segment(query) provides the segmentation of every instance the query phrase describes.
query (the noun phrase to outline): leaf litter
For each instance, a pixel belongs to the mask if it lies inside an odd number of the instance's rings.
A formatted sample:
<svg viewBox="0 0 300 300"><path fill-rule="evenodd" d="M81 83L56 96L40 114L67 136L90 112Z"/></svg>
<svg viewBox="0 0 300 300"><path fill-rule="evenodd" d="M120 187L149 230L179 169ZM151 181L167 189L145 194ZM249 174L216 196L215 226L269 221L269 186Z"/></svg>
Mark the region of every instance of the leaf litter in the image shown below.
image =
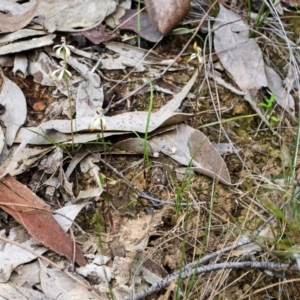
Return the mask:
<svg viewBox="0 0 300 300"><path fill-rule="evenodd" d="M220 247L217 224L235 218L237 208L227 187L238 181L239 167L232 157L238 157L243 150L248 156L254 146L250 138L237 145L206 129L200 131L193 124L196 115L203 122L212 121L206 110L199 114L198 107L191 108L198 99L201 108L209 108L218 96L218 89L209 98L202 98L199 81L203 80L200 66L195 72L188 61L174 58L182 47L180 39L175 42L174 50L167 47L159 53L137 47L130 42L108 42L110 33L114 39L127 29L131 29L153 43L168 34L190 11L189 1L167 1L159 5L152 1L145 1L147 12L140 13L142 28L136 25L138 19L128 7L125 15L120 16L120 6L117 13L115 1L90 2L65 0L58 6L49 1L31 1L23 5L5 0L6 9L0 6L1 11L11 12L0 17L10 19L0 29L3 33L0 42L0 53L13 55L0 61L2 67L13 66L14 78L4 69L0 103L5 108L0 114L1 125L0 146L2 167L6 167L1 178L0 187L3 198L0 206L24 227L9 228L8 240L2 230L1 239L3 256L12 254L1 268L5 275L2 279L1 296L9 298L11 294L9 279L22 288L23 295L33 299L84 299L107 299L111 288L118 300L132 296L132 284L139 291L162 280L171 271L178 271L181 254L180 239L174 230L186 217L189 233L190 243L202 249L198 239L204 237L204 231L198 225L207 226L206 212L201 212L200 207L209 203L212 183L219 187L215 202L215 216L222 216L212 226L208 242L213 252ZM220 10L214 22L214 48L223 67L220 80L215 80L225 91L219 94L228 107L234 102L226 97L226 89L244 96L260 117L275 132L259 105L261 88L268 88L275 96L276 102L294 118L296 114L292 96L285 88L284 82L278 74L264 62L263 52L255 39L249 39L249 25L240 16L220 5ZM60 63L50 47L61 31L76 33L70 40L89 47L75 49L67 63L73 75L69 82L70 93L73 100L73 114L70 113L67 87L64 81L59 82L50 76ZM47 103L44 115L33 105L29 110L37 115L35 126L28 126L28 103L40 100L27 98L26 88L22 90L12 81L21 82L29 75L33 76L35 89L40 85L57 100L51 104ZM56 266L50 261L44 261L41 256L49 249L82 267L75 267L77 275L62 270L67 262L63 257ZM139 88L142 76L153 78L153 88L147 88L134 95L130 92ZM48 204L7 173L15 175L47 200ZM36 271L28 271L28 278L20 278L24 264ZM116 29L113 34L99 26L104 21ZM149 115L149 94L153 89L156 97ZM177 73L186 73L188 80L177 82ZM234 85L227 83L224 79L226 73L232 76ZM232 114L239 115L243 110L242 104L239 110L236 105ZM188 250L185 259L189 261L195 259ZM234 140L236 127L228 128ZM152 161L151 171L146 168L147 159ZM77 225L77 221L85 225L86 233ZM182 206L179 213L175 208L179 201ZM28 247L27 251L18 247L16 243ZM253 249L261 250L254 242ZM94 237L101 234L101 242ZM182 207L189 208L184 215ZM102 9L95 9L95 5L101 5ZM149 257L149 249L155 249ZM102 224L96 233L97 224ZM73 137L72 126L76 131ZM261 168L266 166L262 160Z"/></svg>

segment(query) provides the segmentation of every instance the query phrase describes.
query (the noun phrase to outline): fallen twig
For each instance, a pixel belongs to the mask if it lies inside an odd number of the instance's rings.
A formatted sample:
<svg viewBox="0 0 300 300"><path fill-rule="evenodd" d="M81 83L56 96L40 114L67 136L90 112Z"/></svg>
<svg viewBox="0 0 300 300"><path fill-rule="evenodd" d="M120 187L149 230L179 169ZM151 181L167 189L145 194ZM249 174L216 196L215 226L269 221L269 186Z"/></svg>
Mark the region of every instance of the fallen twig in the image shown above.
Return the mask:
<svg viewBox="0 0 300 300"><path fill-rule="evenodd" d="M257 262L247 261L245 262L232 262L216 264L199 267L195 270L196 275L223 269L265 269L269 270L276 269L285 269L289 267L289 264L269 262ZM174 274L171 274L160 281L154 284L150 287L138 293L132 297L127 298L124 300L136 300L141 299L152 294L161 290L162 289L167 287L172 281L176 280L178 276ZM185 279L193 274L194 270L182 270L180 274L181 274L181 280Z"/></svg>

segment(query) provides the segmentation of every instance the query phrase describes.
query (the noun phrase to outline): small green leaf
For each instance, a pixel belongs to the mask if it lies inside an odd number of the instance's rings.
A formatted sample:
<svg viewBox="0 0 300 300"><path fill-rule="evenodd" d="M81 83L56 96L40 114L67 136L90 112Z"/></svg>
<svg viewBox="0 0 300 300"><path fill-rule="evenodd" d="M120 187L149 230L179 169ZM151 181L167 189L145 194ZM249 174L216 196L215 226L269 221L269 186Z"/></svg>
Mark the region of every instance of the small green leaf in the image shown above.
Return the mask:
<svg viewBox="0 0 300 300"><path fill-rule="evenodd" d="M269 108L269 107L266 103L262 102L261 102L257 104L259 105L257 106L266 107L264 108Z"/></svg>
<svg viewBox="0 0 300 300"><path fill-rule="evenodd" d="M270 120L271 118L271 121L275 122L279 122L279 119L275 116L271 116Z"/></svg>

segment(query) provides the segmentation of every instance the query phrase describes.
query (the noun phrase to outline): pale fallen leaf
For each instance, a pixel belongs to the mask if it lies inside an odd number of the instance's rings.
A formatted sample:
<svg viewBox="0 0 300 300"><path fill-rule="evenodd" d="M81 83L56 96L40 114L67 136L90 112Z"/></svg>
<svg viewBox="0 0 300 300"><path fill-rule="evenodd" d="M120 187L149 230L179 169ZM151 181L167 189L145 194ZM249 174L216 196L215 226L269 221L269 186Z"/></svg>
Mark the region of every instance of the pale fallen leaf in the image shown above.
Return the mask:
<svg viewBox="0 0 300 300"><path fill-rule="evenodd" d="M102 187L98 187L96 188L92 188L85 190L81 190L78 195L76 199L76 202L79 202L85 200L93 200L97 201L102 193L103 192L103 188Z"/></svg>
<svg viewBox="0 0 300 300"><path fill-rule="evenodd" d="M171 65L169 63L173 63L171 70L175 70L179 68L178 64L172 59L165 60L164 58L153 51L146 50L136 47L124 44L122 43L111 42L105 43L105 47L119 54L116 58L108 54L102 55L99 60L101 64L101 68L110 70L117 69L124 69L128 67L133 67L135 72L142 72L146 70L146 69L150 69L154 66L158 67ZM159 73L158 69L155 73Z"/></svg>
<svg viewBox="0 0 300 300"><path fill-rule="evenodd" d="M15 285L10 282L6 283L1 283L0 286L0 296L1 300L4 299L9 299L28 300L26 299L35 300L52 300L44 295L40 292L36 290L17 285Z"/></svg>
<svg viewBox="0 0 300 300"><path fill-rule="evenodd" d="M30 22L37 13L38 5L39 7L40 0L33 0L35 1L31 1L32 5L28 10L20 14L16 13L16 7L14 7L14 11L16 15L12 15L1 13L0 14L0 32L12 32L22 28L28 24L30 23ZM22 11L22 7L18 8ZM23 5L17 4L21 6ZM6 10L4 6L4 10Z"/></svg>
<svg viewBox="0 0 300 300"><path fill-rule="evenodd" d="M281 78L273 69L266 65L265 66L265 70L268 82L268 87L271 91L271 92L275 94L275 99L278 104L293 117L295 117L295 102L293 98L283 86Z"/></svg>
<svg viewBox="0 0 300 300"><path fill-rule="evenodd" d="M67 194L67 198L68 196L73 204L74 203L76 202L75 197L73 191L73 182L70 182L66 175L65 174L64 169L63 171L62 165L59 170L59 180L61 184L61 185L64 189Z"/></svg>
<svg viewBox="0 0 300 300"><path fill-rule="evenodd" d="M72 158L65 173L66 177L69 178L73 171L81 160L85 158L86 156L90 154L91 153L87 151L83 151L79 150L79 151L75 153L75 154Z"/></svg>
<svg viewBox="0 0 300 300"><path fill-rule="evenodd" d="M32 37L34 37L42 35L47 35L48 33L44 31L38 30L28 29L24 28L26 29L21 29L16 31L9 34L7 34L0 38L0 46L14 42L18 40L27 38Z"/></svg>
<svg viewBox="0 0 300 300"><path fill-rule="evenodd" d="M55 34L51 34L38 38L34 38L30 40L22 41L17 42L5 45L0 47L0 55L10 54L13 53L22 52L28 50L34 49L50 45L54 44L53 43L53 41L56 36Z"/></svg>
<svg viewBox="0 0 300 300"><path fill-rule="evenodd" d="M27 109L26 100L23 93L19 87L13 82L4 75L0 68L0 84L1 88L0 95L0 102L5 108L5 114L0 115L0 119L4 124L6 128L5 139L8 146L11 146L15 138L16 134L19 129L24 123L26 119L27 113Z"/></svg>
<svg viewBox="0 0 300 300"><path fill-rule="evenodd" d="M30 263L22 264L15 268L10 278L10 282L11 282L18 285L18 286L22 286L26 285L31 287L40 282L39 275L40 268L37 260L34 261Z"/></svg>
<svg viewBox="0 0 300 300"><path fill-rule="evenodd" d="M54 63L45 53L41 51L38 55L38 56L36 60L32 60L29 64L28 73L33 76L35 82L36 82L42 85L51 86L56 86L55 81L54 79L50 77L51 73L57 69L57 67Z"/></svg>
<svg viewBox="0 0 300 300"><path fill-rule="evenodd" d="M8 166L11 161L13 161L10 166L10 174L13 176L19 175L25 171L33 165L50 151L54 148L50 147L41 149L31 148L26 148L21 151L17 156L18 160L14 160L13 159L13 158L17 150L17 146L13 145L13 147L9 150L11 150L8 156L1 166L4 168Z"/></svg>
<svg viewBox="0 0 300 300"><path fill-rule="evenodd" d="M77 278L77 281L71 278L66 274L58 269L46 267L40 260L40 270L41 288L45 295L51 299L70 300L70 299L74 300L87 299L91 300L98 299L103 299L98 295L89 290L89 284L85 280L73 273L72 276ZM82 284L78 283L81 282Z"/></svg>
<svg viewBox="0 0 300 300"><path fill-rule="evenodd" d="M63 163L63 151L61 148L57 147L52 153L43 158L39 164L39 169L43 170L48 174L54 174L57 170Z"/></svg>
<svg viewBox="0 0 300 300"><path fill-rule="evenodd" d="M9 153L3 153L3 150L0 157L2 161L6 161L3 166L5 169L4 173L0 177L0 178L5 175L9 173L14 174L19 174L31 166L31 164L38 160L40 158L38 155L37 150L31 150L26 148L27 144L42 145L52 145L55 143L63 142L66 144L72 143L72 137L70 134L66 134L50 129L45 130L38 128L21 128L15 140L15 143L21 143L8 158ZM76 135L74 139L74 143L82 143L82 144L98 140L99 133L95 132L96 133L84 133ZM105 137L116 135L121 135L129 132L104 132L103 135ZM23 155L24 151L25 161L20 165L18 165L18 162ZM29 158L30 154L35 153L34 156ZM43 156L44 154L41 150L40 155ZM4 149L7 147L5 145ZM52 149L48 149L48 151Z"/></svg>
<svg viewBox="0 0 300 300"><path fill-rule="evenodd" d="M38 15L41 15L50 20L56 27L56 31L80 31L89 29L94 27L101 23L105 18L107 16L114 12L116 8L116 2L111 0L87 0L89 1L81 0L63 0L59 1L59 6L57 2L50 0L42 0L38 8Z"/></svg>
<svg viewBox="0 0 300 300"><path fill-rule="evenodd" d="M153 137L149 139L149 143L153 150L157 152L161 152L175 160L181 164L186 166L190 166L191 169L198 173L203 174L216 179L225 184L231 184L230 175L225 162L215 149L211 143L205 135L199 131L187 125L181 124L175 129L164 134Z"/></svg>
<svg viewBox="0 0 300 300"><path fill-rule="evenodd" d="M35 259L37 256L13 244L7 243L1 246L0 253L1 257L0 264L1 271L0 282L7 282L9 279L13 270L18 266L29 262ZM38 254L42 254L48 250L47 248L43 247L37 247L37 241L28 235L25 230L21 227L16 227L11 229L9 233L8 239L14 241ZM0 230L0 236L6 237L5 230Z"/></svg>
<svg viewBox="0 0 300 300"><path fill-rule="evenodd" d="M214 46L218 56L222 64L225 68L232 76L239 87L244 91L248 89L256 88L258 89L263 86L267 86L267 79L265 73L262 53L257 43L254 39L249 39L249 26L242 20L240 16L232 11L227 9L220 4L220 10L213 27L214 33Z"/></svg>
<svg viewBox="0 0 300 300"><path fill-rule="evenodd" d="M84 207L88 204L86 203L80 203L82 204L67 205L61 208L54 211L54 217L57 222L58 222L65 232L67 232L73 223L73 222L78 214L82 209Z"/></svg>
<svg viewBox="0 0 300 300"><path fill-rule="evenodd" d="M102 117L106 124L106 131L119 131L130 132L135 131L144 133L147 129L147 122L148 112L141 111L139 112L128 112L118 115L110 117L106 116ZM167 126L179 123L193 116L190 114L178 113L174 113L169 111L163 112L158 111L151 114L151 116L148 128L148 132L151 132L161 126ZM28 143L35 138L34 133L42 136L46 135L48 130L53 129L62 133L71 133L71 128L69 120L52 120L47 122L43 123L38 127L31 129L33 134L33 135L30 139L30 135L28 133ZM73 119L73 128L77 128L77 132L90 130L90 126L92 119L91 117L83 117L85 118ZM101 129L100 125L97 125L94 130L100 132ZM97 139L97 135L95 134L95 139Z"/></svg>
<svg viewBox="0 0 300 300"><path fill-rule="evenodd" d="M64 142L68 143L71 142L72 136L69 134L62 133L58 131L50 129L42 130L37 127L24 127L19 130L15 139L14 143L20 143L25 142L25 144L40 145L47 145L51 144ZM82 133L74 137L74 143L85 143L97 140L100 134L96 132L94 133ZM120 135L125 133L123 132L113 132L103 132L104 137L107 137L115 135Z"/></svg>
<svg viewBox="0 0 300 300"><path fill-rule="evenodd" d="M119 54L120 55L125 58L129 58L133 59L136 63L142 61L143 63L150 64L155 64L160 65L167 66L171 63L169 62L174 62L174 60L166 60L160 55L153 51L151 51L143 49L129 45L121 43L113 42L108 42L110 43L105 43L106 48L107 48ZM175 65L179 65L176 62Z"/></svg>

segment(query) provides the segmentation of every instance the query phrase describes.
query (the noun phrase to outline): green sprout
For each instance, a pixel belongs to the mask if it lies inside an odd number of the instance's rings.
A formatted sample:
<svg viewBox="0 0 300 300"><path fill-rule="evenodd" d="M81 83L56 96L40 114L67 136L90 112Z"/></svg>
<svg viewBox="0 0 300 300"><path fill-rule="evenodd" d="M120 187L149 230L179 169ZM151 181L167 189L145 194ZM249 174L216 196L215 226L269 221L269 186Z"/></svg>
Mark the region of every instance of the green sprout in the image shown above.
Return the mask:
<svg viewBox="0 0 300 300"><path fill-rule="evenodd" d="M265 101L263 102L259 102L258 105L265 108L267 112L266 115L266 119L275 122L279 122L279 119L275 116L271 114L271 110L273 105L274 105L275 101L275 95L273 92L270 97L270 98L265 99Z"/></svg>

